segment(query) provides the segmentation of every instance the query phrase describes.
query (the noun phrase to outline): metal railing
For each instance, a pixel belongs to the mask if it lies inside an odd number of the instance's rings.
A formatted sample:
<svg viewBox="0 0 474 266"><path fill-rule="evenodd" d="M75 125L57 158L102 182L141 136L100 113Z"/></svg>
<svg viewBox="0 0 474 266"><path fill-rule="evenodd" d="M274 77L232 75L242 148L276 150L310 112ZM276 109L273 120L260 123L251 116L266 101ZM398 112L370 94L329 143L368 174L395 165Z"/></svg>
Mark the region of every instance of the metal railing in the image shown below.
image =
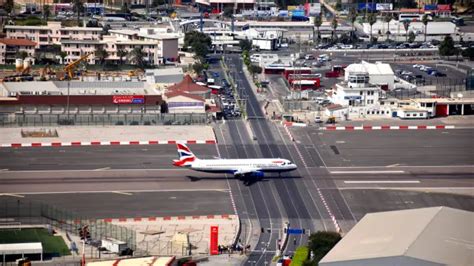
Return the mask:
<svg viewBox="0 0 474 266"><path fill-rule="evenodd" d="M30 126L47 126L70 125L126 125L178 125L201 124L210 123L210 117L206 114L198 114L194 113L188 114L73 114L69 115L63 114L23 114L13 113L11 114L0 114L0 126L3 127Z"/></svg>
<svg viewBox="0 0 474 266"><path fill-rule="evenodd" d="M0 219L5 220L5 219L12 220L23 225L47 225L60 230L71 234L78 235L78 229L85 225L88 225L92 240L100 240L106 238L111 238L126 242L129 248L136 251L136 232L128 228L88 217L47 204L35 201L20 199L9 199L3 198L0 202Z"/></svg>

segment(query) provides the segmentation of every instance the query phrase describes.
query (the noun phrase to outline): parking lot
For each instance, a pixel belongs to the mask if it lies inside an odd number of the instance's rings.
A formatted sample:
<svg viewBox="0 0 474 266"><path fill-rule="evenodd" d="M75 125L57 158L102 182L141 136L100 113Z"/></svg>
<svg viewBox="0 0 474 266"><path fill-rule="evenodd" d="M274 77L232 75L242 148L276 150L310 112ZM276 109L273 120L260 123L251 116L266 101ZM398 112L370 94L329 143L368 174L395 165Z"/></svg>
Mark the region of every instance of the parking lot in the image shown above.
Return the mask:
<svg viewBox="0 0 474 266"><path fill-rule="evenodd" d="M217 89L217 95L216 100L219 107L221 108L224 119L233 119L241 117L241 111L236 99L230 83L225 77L218 65L219 64L213 64L210 69L210 70L206 72L207 79L207 83L208 87Z"/></svg>

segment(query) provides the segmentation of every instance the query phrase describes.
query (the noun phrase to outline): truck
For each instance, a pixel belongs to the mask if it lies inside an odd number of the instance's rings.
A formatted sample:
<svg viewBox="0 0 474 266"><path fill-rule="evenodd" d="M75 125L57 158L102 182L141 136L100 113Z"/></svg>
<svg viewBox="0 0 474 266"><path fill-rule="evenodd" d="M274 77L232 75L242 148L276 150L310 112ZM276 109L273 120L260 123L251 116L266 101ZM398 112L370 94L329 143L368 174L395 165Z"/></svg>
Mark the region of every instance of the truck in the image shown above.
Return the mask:
<svg viewBox="0 0 474 266"><path fill-rule="evenodd" d="M103 248L111 252L115 253L120 254L124 251L128 249L127 243L122 241L110 238L105 238L107 239L102 239L101 244L101 248Z"/></svg>
<svg viewBox="0 0 474 266"><path fill-rule="evenodd" d="M258 50L268 50L270 51L277 50L277 40L276 38L270 39L258 39L256 38L252 40L252 46L256 48Z"/></svg>

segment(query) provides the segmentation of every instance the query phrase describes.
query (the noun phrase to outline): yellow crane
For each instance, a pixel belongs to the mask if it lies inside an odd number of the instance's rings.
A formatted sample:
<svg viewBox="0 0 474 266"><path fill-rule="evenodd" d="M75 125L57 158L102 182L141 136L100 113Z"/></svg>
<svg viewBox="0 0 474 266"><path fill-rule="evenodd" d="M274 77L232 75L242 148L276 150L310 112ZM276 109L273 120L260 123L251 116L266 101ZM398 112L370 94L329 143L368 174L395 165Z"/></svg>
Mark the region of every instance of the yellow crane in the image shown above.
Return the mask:
<svg viewBox="0 0 474 266"><path fill-rule="evenodd" d="M94 53L89 53L82 56L78 59L70 63L64 67L64 71L65 71L68 77L68 79L73 79L74 77L74 70L77 65L81 62L88 58L89 56L93 54Z"/></svg>

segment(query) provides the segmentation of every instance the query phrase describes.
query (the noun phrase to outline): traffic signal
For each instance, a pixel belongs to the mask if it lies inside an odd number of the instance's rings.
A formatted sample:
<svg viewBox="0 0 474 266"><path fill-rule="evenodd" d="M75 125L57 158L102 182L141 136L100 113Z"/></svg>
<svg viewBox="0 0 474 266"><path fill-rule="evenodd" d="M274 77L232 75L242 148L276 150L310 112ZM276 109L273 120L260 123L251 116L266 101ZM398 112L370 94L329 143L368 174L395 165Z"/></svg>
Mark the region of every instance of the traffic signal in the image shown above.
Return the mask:
<svg viewBox="0 0 474 266"><path fill-rule="evenodd" d="M80 238L82 240L84 240L84 229L83 231L84 227L83 229L82 227L78 229Z"/></svg>

